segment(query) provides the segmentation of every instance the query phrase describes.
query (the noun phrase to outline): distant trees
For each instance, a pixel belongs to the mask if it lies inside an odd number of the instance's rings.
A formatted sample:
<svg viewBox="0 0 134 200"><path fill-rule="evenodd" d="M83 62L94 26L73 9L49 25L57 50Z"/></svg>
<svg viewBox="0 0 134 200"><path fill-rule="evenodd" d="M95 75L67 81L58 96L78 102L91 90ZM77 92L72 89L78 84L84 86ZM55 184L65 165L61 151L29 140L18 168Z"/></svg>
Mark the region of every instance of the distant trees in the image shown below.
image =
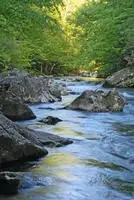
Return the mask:
<svg viewBox="0 0 134 200"><path fill-rule="evenodd" d="M66 41L64 35L62 28L58 20L56 7L62 1L58 0L49 1L51 0L22 0L24 1L18 0L5 0L0 2L0 47L1 45L0 52L0 63L1 69L5 69L9 66L12 66L20 68L28 68L33 69L33 66L31 64L34 57L39 59L37 62L37 66L39 61L40 60L44 61L48 60L50 64L51 63L62 63L67 52L69 48L69 46ZM35 70L38 68L36 66Z"/></svg>
<svg viewBox="0 0 134 200"><path fill-rule="evenodd" d="M76 40L80 46L79 51L79 56L78 63L87 69L92 70L97 69L104 77L112 72L116 71L123 67L122 64L122 57L125 51L129 48L134 47L134 1L132 0L103 0L97 1L88 1L88 3L79 9L76 14L75 21L76 27L79 27L81 30Z"/></svg>
<svg viewBox="0 0 134 200"><path fill-rule="evenodd" d="M127 49L130 49L134 47L134 15L133 11L134 9L133 0L94 0L84 0L82 1L70 0L5 0L0 2L0 71L5 70L9 67L16 67L34 71L36 72L48 74L55 73L66 73L74 71L85 70L93 71L97 70L103 77L125 66L121 60Z"/></svg>

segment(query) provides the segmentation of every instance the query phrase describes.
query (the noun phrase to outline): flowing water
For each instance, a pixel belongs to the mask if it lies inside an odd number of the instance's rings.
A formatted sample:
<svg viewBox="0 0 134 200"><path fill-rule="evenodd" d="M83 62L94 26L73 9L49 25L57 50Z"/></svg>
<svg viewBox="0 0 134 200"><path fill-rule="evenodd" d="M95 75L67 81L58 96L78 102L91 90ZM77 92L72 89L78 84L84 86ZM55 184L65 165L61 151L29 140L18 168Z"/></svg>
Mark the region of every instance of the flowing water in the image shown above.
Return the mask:
<svg viewBox="0 0 134 200"><path fill-rule="evenodd" d="M30 168L24 170L24 174L22 182L22 187L20 190L18 195L4 198L1 197L2 200L68 200L130 200L134 199L134 89L120 89L120 91L128 103L124 108L124 112L118 113L93 113L76 111L61 109L57 109L63 107L76 98L76 96L85 90L90 89L94 90L99 89L103 89L100 83L86 81L74 82L65 82L63 81L72 92L72 95L69 95L63 98L62 102L50 104L32 105L31 107L37 116L37 120L26 121L22 123L38 130L46 131L65 137L73 138L74 143L70 145L58 148L49 149L49 155L38 161L39 162L32 163ZM54 126L45 126L37 123L38 120L49 115L61 118L63 121Z"/></svg>

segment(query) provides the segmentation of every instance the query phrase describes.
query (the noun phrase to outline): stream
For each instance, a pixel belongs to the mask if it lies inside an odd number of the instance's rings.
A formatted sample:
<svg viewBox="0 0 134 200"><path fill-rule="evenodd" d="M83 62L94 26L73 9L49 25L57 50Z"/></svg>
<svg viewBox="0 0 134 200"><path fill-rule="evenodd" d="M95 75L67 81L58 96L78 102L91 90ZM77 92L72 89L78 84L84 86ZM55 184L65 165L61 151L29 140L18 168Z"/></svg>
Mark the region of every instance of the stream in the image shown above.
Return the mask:
<svg viewBox="0 0 134 200"><path fill-rule="evenodd" d="M90 89L94 90L103 89L101 82L86 80L78 81L80 82L62 80L63 83L67 85L67 88L71 90L71 94L64 96L62 102L57 102L49 104L39 104L30 106L38 118L36 120L24 121L20 123L35 129L52 133L65 137L71 138L74 142L73 144L58 148L50 148L47 156L38 161L29 163L30 167L29 168L25 167L23 170L23 174L22 187L17 195L8 197L0 197L0 200L134 200L134 89L119 89L119 90L126 100L128 104L125 107L123 112L117 113L93 113L78 111L59 109L70 103L74 99L85 90ZM46 116L54 116L64 120L53 126L43 125L36 122Z"/></svg>

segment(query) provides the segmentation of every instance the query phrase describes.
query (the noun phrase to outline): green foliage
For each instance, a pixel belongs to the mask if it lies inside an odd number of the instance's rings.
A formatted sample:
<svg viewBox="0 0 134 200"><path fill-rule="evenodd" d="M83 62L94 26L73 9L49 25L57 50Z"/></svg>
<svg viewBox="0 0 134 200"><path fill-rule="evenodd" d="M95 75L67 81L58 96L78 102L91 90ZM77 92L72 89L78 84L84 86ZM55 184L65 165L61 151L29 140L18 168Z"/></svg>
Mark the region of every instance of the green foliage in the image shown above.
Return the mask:
<svg viewBox="0 0 134 200"><path fill-rule="evenodd" d="M112 72L116 71L122 67L122 58L126 50L134 46L134 5L133 0L78 0L17 0L5 0L0 2L0 71L5 70L10 67L21 68L47 74L58 73L66 74L72 72L78 72L79 70L98 71L102 76L106 76Z"/></svg>
<svg viewBox="0 0 134 200"><path fill-rule="evenodd" d="M87 69L92 70L97 69L103 75L107 75L113 72L118 70L122 67L121 62L122 56L126 49L130 47L134 46L134 4L133 0L110 0L106 1L102 0L98 1L89 2L85 7L85 5L77 11L75 21L76 25L81 31L77 37L77 41L80 45L79 54L77 58L79 64Z"/></svg>
<svg viewBox="0 0 134 200"><path fill-rule="evenodd" d="M5 0L2 2L0 2L0 46L1 44L0 52L0 56L3 61L5 61L5 68L9 66L22 68L26 68L31 67L31 63L33 56L37 57L42 60L48 60L51 62L57 62L62 63L67 52L69 48L69 46L66 41L62 30L61 26L56 18L55 5L56 3L57 7L61 0L54 1L38 0L39 1L33 0Z"/></svg>

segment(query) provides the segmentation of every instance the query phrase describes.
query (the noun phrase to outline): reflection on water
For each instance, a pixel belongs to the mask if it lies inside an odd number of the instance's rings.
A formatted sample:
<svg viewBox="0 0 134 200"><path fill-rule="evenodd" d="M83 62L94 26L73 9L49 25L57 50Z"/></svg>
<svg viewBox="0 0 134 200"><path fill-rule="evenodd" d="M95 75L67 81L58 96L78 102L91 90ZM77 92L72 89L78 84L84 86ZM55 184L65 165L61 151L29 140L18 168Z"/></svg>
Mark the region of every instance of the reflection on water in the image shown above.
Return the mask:
<svg viewBox="0 0 134 200"><path fill-rule="evenodd" d="M71 95L64 97L62 102L52 104L36 105L32 105L31 107L37 116L37 120L21 122L25 124L31 124L31 127L38 130L46 131L65 137L69 137L74 139L74 143L65 147L49 149L49 155L33 165L28 169L24 171L22 186L18 195L10 197L1 197L0 200L81 200L134 200L134 114L134 89L119 89L121 93L127 100L128 104L125 108L123 113L92 113L60 109L63 104L67 104L73 100L77 95ZM101 88L101 84L88 79L78 82L73 81L68 82L64 81L69 89L76 93L80 93L87 89L96 89ZM36 124L38 120L49 115L61 118L63 121L54 126L49 126ZM41 107L44 109L39 109Z"/></svg>
<svg viewBox="0 0 134 200"><path fill-rule="evenodd" d="M79 162L79 161L76 157L71 154L63 153L56 153L58 154L54 154L50 156L49 156L45 159L43 160L43 164L50 166L59 166L59 167L63 165L67 165L69 164L73 165L74 164L78 164Z"/></svg>
<svg viewBox="0 0 134 200"><path fill-rule="evenodd" d="M61 124L61 126L58 126L52 129L52 130L60 135L61 133L61 135L65 135L69 137L74 136L81 136L85 133L82 133L78 131L73 131L72 129Z"/></svg>
<svg viewBox="0 0 134 200"><path fill-rule="evenodd" d="M106 180L106 184L112 188L118 190L118 191L130 194L132 197L134 193L134 181L130 181L118 179L114 179L110 178L112 179L107 178Z"/></svg>
<svg viewBox="0 0 134 200"><path fill-rule="evenodd" d="M85 161L84 164L97 167L103 168L107 168L113 170L128 170L128 169L122 166L117 165L113 163L109 163L97 161L98 160L89 159Z"/></svg>
<svg viewBox="0 0 134 200"><path fill-rule="evenodd" d="M120 134L128 136L134 136L134 124L128 125L126 123L126 125L119 123L115 123L115 125L113 125L119 132Z"/></svg>
<svg viewBox="0 0 134 200"><path fill-rule="evenodd" d="M96 83L99 82L104 81L104 79L102 78L88 77L81 77L81 80L92 82Z"/></svg>

